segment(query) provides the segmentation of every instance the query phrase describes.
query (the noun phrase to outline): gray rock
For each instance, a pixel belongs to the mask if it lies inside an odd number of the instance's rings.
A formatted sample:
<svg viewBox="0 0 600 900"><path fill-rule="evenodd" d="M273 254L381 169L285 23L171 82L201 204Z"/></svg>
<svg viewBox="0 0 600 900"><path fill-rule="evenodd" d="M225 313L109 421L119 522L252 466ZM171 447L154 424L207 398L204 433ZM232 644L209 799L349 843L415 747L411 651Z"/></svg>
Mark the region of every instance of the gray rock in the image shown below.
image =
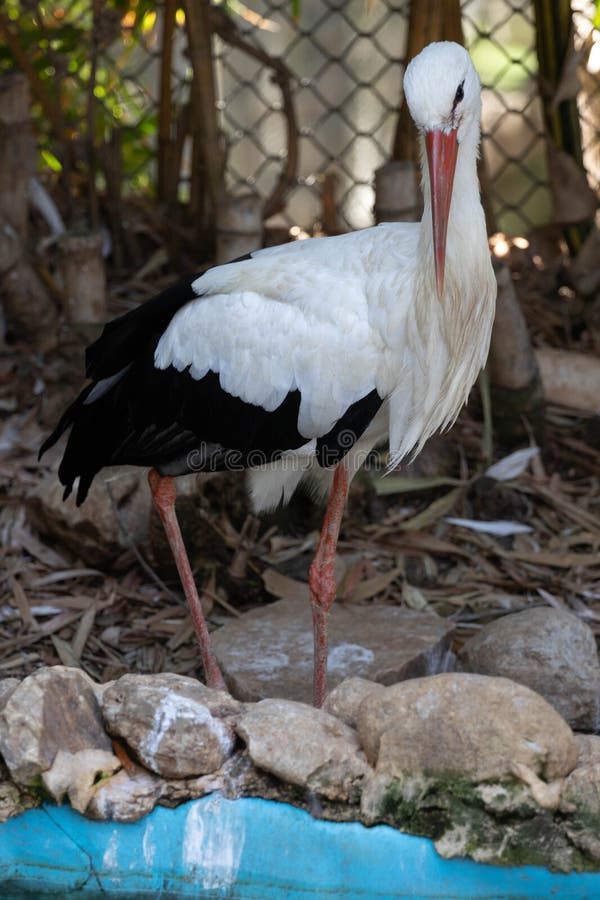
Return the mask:
<svg viewBox="0 0 600 900"><path fill-rule="evenodd" d="M149 490L143 471L131 469L122 471L117 475L113 472L103 471L96 476L85 504L78 508L72 498L66 504L62 498L64 489L54 472L50 472L32 491L28 497L28 515L37 529L68 547L89 565L96 566L112 559L133 541L138 545L147 539L152 504Z"/></svg>
<svg viewBox="0 0 600 900"><path fill-rule="evenodd" d="M586 766L600 763L600 735L580 734L575 734L575 739L577 743L579 754L577 766Z"/></svg>
<svg viewBox="0 0 600 900"><path fill-rule="evenodd" d="M383 685L359 677L347 678L336 686L327 696L323 706L324 710L340 719L349 727L356 728L360 705L366 697L375 692L385 690Z"/></svg>
<svg viewBox="0 0 600 900"><path fill-rule="evenodd" d="M561 810L566 814L565 823L566 832L573 844L594 860L600 860L600 761L577 767L566 779L561 798Z"/></svg>
<svg viewBox="0 0 600 900"><path fill-rule="evenodd" d="M239 713L240 704L224 692L210 689L194 679L170 674L152 676L126 675L116 681L104 694L102 709L108 731L124 740L146 767L165 778L182 778L210 773L218 770L232 752L234 743L234 725L232 717Z"/></svg>
<svg viewBox="0 0 600 900"><path fill-rule="evenodd" d="M111 742L104 730L100 709L95 697L93 683L85 673L78 669L56 666L37 671L23 680L10 694L0 714L0 752L16 784L27 785L51 767L59 750L74 754L86 750L111 751Z"/></svg>
<svg viewBox="0 0 600 900"><path fill-rule="evenodd" d="M164 780L153 774L139 768L130 773L123 770L98 785L86 808L86 815L91 818L127 823L136 821L151 812L160 798L165 786Z"/></svg>
<svg viewBox="0 0 600 900"><path fill-rule="evenodd" d="M250 708L238 722L237 730L247 745L250 758L256 767L271 773L281 780L316 792L330 799L342 800L355 799L360 782L370 769L360 749L356 732L328 713L297 702L273 699L262 701Z"/></svg>
<svg viewBox="0 0 600 900"><path fill-rule="evenodd" d="M0 680L0 710L3 709L11 695L18 686L20 682L19 679L8 677L10 678L4 678Z"/></svg>
<svg viewBox="0 0 600 900"><path fill-rule="evenodd" d="M41 805L39 798L20 789L17 785L12 782L0 780L0 824L15 816L19 815L29 809Z"/></svg>
<svg viewBox="0 0 600 900"><path fill-rule="evenodd" d="M410 775L425 775L433 777L459 776L474 782L499 779L514 775L515 764L520 764L549 781L566 776L577 764L578 748L570 728L547 702L527 688L505 679L461 673L454 673L413 680L389 687L383 692L369 695L362 703L358 719L358 731L363 749L378 773L398 778Z"/></svg>
<svg viewBox="0 0 600 900"><path fill-rule="evenodd" d="M600 763L588 764L590 765L579 766L570 773L565 782L562 794L562 807L565 812L576 810L600 817Z"/></svg>
<svg viewBox="0 0 600 900"><path fill-rule="evenodd" d="M365 606L335 603L330 613L328 682L330 689L348 677L356 676L385 684L440 671L450 646L452 624L438 616L391 606ZM313 649L312 621L307 591L307 603L300 603L294 600L282 600L250 612L227 624L212 635L214 650L232 693L242 701L256 701L270 696L310 702L312 693Z"/></svg>
<svg viewBox="0 0 600 900"><path fill-rule="evenodd" d="M600 664L594 636L589 626L568 612L547 607L537 607L502 617L487 625L464 645L459 657L461 668L466 671L509 678L541 694L575 729L597 731L600 725Z"/></svg>

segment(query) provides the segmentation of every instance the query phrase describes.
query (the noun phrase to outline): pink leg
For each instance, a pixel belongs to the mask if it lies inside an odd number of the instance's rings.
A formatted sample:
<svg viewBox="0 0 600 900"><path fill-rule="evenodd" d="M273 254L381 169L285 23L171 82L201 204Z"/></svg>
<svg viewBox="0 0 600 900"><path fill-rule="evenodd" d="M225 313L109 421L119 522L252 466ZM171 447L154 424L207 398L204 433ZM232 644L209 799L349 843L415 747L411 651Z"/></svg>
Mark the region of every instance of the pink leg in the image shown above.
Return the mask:
<svg viewBox="0 0 600 900"><path fill-rule="evenodd" d="M326 687L328 646L327 641L327 623L329 612L336 595L336 585L334 575L334 567L338 537L349 486L348 473L343 462L337 466L317 549L309 574L310 597L313 621L314 643L314 663L313 702L315 707L321 707L325 697Z"/></svg>
<svg viewBox="0 0 600 900"><path fill-rule="evenodd" d="M209 687L226 690L226 686L211 646L210 637L179 526L175 510L176 489L173 477L163 477L153 468L149 473L148 479L154 504L160 516L171 548L194 625L200 649L206 682Z"/></svg>

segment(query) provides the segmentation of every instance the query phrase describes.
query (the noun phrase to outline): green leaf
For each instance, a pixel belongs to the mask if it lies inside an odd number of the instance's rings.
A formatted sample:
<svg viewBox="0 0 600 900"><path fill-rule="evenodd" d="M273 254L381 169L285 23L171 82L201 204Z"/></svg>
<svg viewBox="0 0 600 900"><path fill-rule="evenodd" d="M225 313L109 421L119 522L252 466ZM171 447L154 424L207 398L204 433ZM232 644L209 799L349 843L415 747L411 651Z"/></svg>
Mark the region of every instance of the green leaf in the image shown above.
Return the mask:
<svg viewBox="0 0 600 900"><path fill-rule="evenodd" d="M47 166L54 172L61 172L63 167L59 159L50 151L46 149L41 149L41 155L42 159Z"/></svg>

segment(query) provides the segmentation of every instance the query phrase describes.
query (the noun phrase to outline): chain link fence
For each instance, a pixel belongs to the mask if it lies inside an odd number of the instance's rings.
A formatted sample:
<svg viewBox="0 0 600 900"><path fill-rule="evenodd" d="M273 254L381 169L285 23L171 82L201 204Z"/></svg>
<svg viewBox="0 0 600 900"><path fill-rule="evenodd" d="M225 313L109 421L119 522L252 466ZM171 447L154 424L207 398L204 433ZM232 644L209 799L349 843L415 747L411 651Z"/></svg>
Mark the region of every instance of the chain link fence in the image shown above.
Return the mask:
<svg viewBox="0 0 600 900"><path fill-rule="evenodd" d="M309 230L320 213L320 179L330 170L336 173L339 217L346 228L362 227L373 223L373 172L389 158L400 98L408 24L409 0L381 0L369 4L361 0L303 0L299 22L293 21L287 0L266 0L253 6L265 19L262 29L246 25L247 38L257 41L269 52L282 55L295 78L295 98L300 126L300 168L297 186L291 192L285 215L288 222ZM515 234L547 221L550 213L541 111L536 82L535 27L531 3L514 0L465 0L463 7L464 38L483 80L483 146L489 181L490 198L500 228ZM240 53L219 45L217 52L223 127L229 140L228 177L234 191L248 185L265 194L276 176L283 147L283 126L277 108L278 99L265 74L248 65Z"/></svg>
<svg viewBox="0 0 600 900"><path fill-rule="evenodd" d="M324 175L335 175L335 196L340 229L354 229L373 223L373 173L390 157L400 98L408 24L409 0L301 0L299 19L293 19L291 0L253 0L251 6L238 4L235 22L247 40L285 61L293 79L293 95L299 127L299 171L278 224L313 231L322 211L321 192ZM548 222L551 214L540 100L538 96L533 3L528 0L462 0L464 39L483 80L483 152L487 170L489 195L499 229L514 235ZM100 41L94 98L109 118L122 128L125 163L124 174L131 188L144 189L154 184L162 5L139 2L136 11L105 18L103 35L93 35L89 1L45 2L45 21L82 42L83 55L71 57L63 89L73 93L73 109L77 111L76 92L85 95L90 65L85 52L93 38ZM215 38L219 116L228 146L226 176L229 189L236 193L251 189L267 197L280 174L287 149L281 95L269 71L241 51ZM579 96L585 161L592 187L600 189L600 35L592 27L593 0L573 0L578 45L592 46L588 65L581 70L582 90ZM186 50L183 12L179 9L173 47L172 76L173 104L180 109L188 100L192 73ZM7 0L11 18L23 17L26 33L34 5ZM181 193L184 200L191 155L184 147ZM49 39L49 65L54 53Z"/></svg>

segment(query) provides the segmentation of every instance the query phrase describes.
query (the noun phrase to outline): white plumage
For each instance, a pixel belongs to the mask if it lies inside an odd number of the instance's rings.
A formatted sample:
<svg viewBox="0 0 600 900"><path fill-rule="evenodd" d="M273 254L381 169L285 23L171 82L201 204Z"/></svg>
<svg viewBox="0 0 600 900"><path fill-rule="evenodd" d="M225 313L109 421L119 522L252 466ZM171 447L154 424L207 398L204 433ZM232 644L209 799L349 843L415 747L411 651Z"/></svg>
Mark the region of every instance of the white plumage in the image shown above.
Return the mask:
<svg viewBox="0 0 600 900"><path fill-rule="evenodd" d="M467 53L456 44L435 44L426 49L407 71L404 90L414 118L421 128L446 128L458 83L464 82L458 130L459 148L448 225L443 296L437 296L431 221L431 188L426 164L423 168L424 215L421 222L388 224L345 235L297 242L254 252L251 259L212 269L192 285L200 296L175 315L156 348L155 364L162 369L172 365L200 379L210 370L218 372L222 389L248 402L274 411L290 391L299 389L302 396L297 429L307 438L307 447L266 466L252 468L249 473L251 494L257 511L272 506L289 497L303 477L310 477L326 492L333 474L314 465L314 439L326 434L349 406L374 389L387 400L370 427L351 451L348 468L352 476L372 446L389 436L392 465L419 448L437 430L453 423L487 357L493 317L496 286L490 259L476 173L480 107L480 83Z"/></svg>

